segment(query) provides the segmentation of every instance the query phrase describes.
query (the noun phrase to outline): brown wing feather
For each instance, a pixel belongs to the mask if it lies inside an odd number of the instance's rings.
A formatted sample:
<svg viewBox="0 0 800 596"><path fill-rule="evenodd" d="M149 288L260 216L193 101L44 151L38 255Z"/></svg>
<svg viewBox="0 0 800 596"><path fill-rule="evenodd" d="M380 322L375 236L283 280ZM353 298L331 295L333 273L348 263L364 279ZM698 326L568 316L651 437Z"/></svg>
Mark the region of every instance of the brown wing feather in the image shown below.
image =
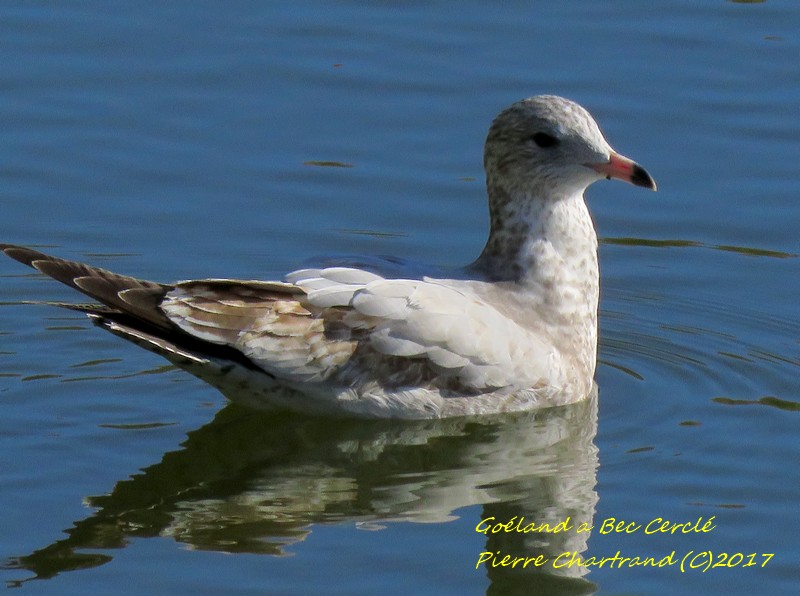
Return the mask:
<svg viewBox="0 0 800 596"><path fill-rule="evenodd" d="M177 283L174 289L167 293L161 307L171 321L189 334L215 344L234 346L252 361L268 372L286 380L305 381L321 380L326 378L347 361L353 353L361 333L355 332L340 323L345 312L338 309L317 309L305 303L305 292L292 284L277 282L264 282L208 280Z"/></svg>

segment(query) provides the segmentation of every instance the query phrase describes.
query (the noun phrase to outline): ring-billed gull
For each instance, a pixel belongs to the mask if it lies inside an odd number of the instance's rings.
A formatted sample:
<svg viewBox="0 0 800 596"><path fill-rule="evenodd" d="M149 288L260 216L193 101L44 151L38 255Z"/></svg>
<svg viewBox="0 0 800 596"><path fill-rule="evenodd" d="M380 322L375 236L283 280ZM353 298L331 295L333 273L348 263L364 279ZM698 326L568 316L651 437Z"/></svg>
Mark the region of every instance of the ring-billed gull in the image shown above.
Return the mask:
<svg viewBox="0 0 800 596"><path fill-rule="evenodd" d="M9 256L88 295L102 304L63 305L86 313L96 325L163 356L220 389L228 398L254 406L381 417L426 418L514 411L570 403L584 398L591 391L596 363L599 280L596 233L582 193L600 178L615 178L655 190L655 183L642 167L611 149L591 115L579 105L562 97L544 95L521 100L502 111L492 123L485 144L484 163L491 221L489 239L477 260L464 268L449 271L405 269L394 260L368 259L294 271L282 281L211 279L164 284L131 278L12 245L0 245Z"/></svg>

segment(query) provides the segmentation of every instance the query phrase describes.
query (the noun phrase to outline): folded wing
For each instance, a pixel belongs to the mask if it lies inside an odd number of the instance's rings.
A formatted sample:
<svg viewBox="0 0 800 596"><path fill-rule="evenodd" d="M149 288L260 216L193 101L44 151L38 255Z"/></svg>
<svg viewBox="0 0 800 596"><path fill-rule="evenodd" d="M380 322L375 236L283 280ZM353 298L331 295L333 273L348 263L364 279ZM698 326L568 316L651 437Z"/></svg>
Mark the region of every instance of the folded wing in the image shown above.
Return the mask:
<svg viewBox="0 0 800 596"><path fill-rule="evenodd" d="M450 280L414 279L385 279L371 272L351 268L335 267L324 269L304 269L288 275L286 284L255 284L251 282L186 282L175 286L160 306L170 319L187 332L209 341L233 345L260 367L278 377L295 382L331 381L350 386L373 384L394 388L427 383L434 387L469 393L507 387L523 388L537 386L559 362L555 350L472 293L469 285Z"/></svg>

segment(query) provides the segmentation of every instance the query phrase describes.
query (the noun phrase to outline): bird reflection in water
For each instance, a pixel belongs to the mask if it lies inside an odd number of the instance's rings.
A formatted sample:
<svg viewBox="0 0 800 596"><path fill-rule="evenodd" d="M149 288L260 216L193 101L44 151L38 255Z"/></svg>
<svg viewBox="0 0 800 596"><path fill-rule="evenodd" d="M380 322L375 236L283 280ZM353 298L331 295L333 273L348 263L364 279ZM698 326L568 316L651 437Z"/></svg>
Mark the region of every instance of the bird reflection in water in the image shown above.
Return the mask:
<svg viewBox="0 0 800 596"><path fill-rule="evenodd" d="M113 560L113 549L124 548L130 538L170 537L197 550L278 555L306 537L317 523L347 523L379 528L381 522L444 523L465 515L474 516L474 526L487 517L508 521L515 516L554 525L568 518L592 523L596 501L597 450L593 443L597 427L597 388L588 399L574 404L531 412L483 417L401 422L397 421L334 420L289 414L258 413L233 404L225 408L207 425L190 433L180 450L166 453L160 462L131 477L118 482L109 494L85 499L95 512L66 531L67 537L34 552L8 560L4 567L30 571L35 575L11 583L16 586L33 579L49 579L63 572L95 567ZM482 566L490 581L489 593L559 587L566 582L572 591L593 592L593 584L581 577L585 568L519 567L514 568ZM488 533L482 550L529 557L542 554L551 559L566 551L585 552L590 533Z"/></svg>

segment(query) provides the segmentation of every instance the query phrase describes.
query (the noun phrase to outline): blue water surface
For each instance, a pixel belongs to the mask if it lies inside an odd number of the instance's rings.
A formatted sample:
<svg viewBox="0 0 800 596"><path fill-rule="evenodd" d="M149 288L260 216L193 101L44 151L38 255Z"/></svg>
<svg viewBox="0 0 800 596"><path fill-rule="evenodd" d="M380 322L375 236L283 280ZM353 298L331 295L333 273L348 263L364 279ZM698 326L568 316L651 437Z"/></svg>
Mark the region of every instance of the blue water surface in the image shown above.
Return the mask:
<svg viewBox="0 0 800 596"><path fill-rule="evenodd" d="M795 593L800 555L800 501L798 263L800 96L800 4L792 0L676 2L240 2L34 3L11 0L0 7L0 242L21 243L132 275L163 281L200 277L274 278L314 255L336 253L389 254L446 265L469 263L481 251L487 227L481 148L488 124L501 107L528 95L553 92L580 101L596 116L613 147L647 167L660 186L657 195L611 181L598 183L587 194L601 240L602 283L599 397L570 407L511 417L419 423L332 421L282 414L267 415L228 405L218 392L160 359L93 328L80 314L21 302L75 299L71 291L7 259L0 261L0 577L8 588L35 593L438 594L603 594ZM618 553L627 564L502 567L502 556L612 558ZM565 532L477 532L481 519L511 520L575 526ZM659 518L681 525L676 533L645 533L646 524ZM663 566L630 566L635 556Z"/></svg>

